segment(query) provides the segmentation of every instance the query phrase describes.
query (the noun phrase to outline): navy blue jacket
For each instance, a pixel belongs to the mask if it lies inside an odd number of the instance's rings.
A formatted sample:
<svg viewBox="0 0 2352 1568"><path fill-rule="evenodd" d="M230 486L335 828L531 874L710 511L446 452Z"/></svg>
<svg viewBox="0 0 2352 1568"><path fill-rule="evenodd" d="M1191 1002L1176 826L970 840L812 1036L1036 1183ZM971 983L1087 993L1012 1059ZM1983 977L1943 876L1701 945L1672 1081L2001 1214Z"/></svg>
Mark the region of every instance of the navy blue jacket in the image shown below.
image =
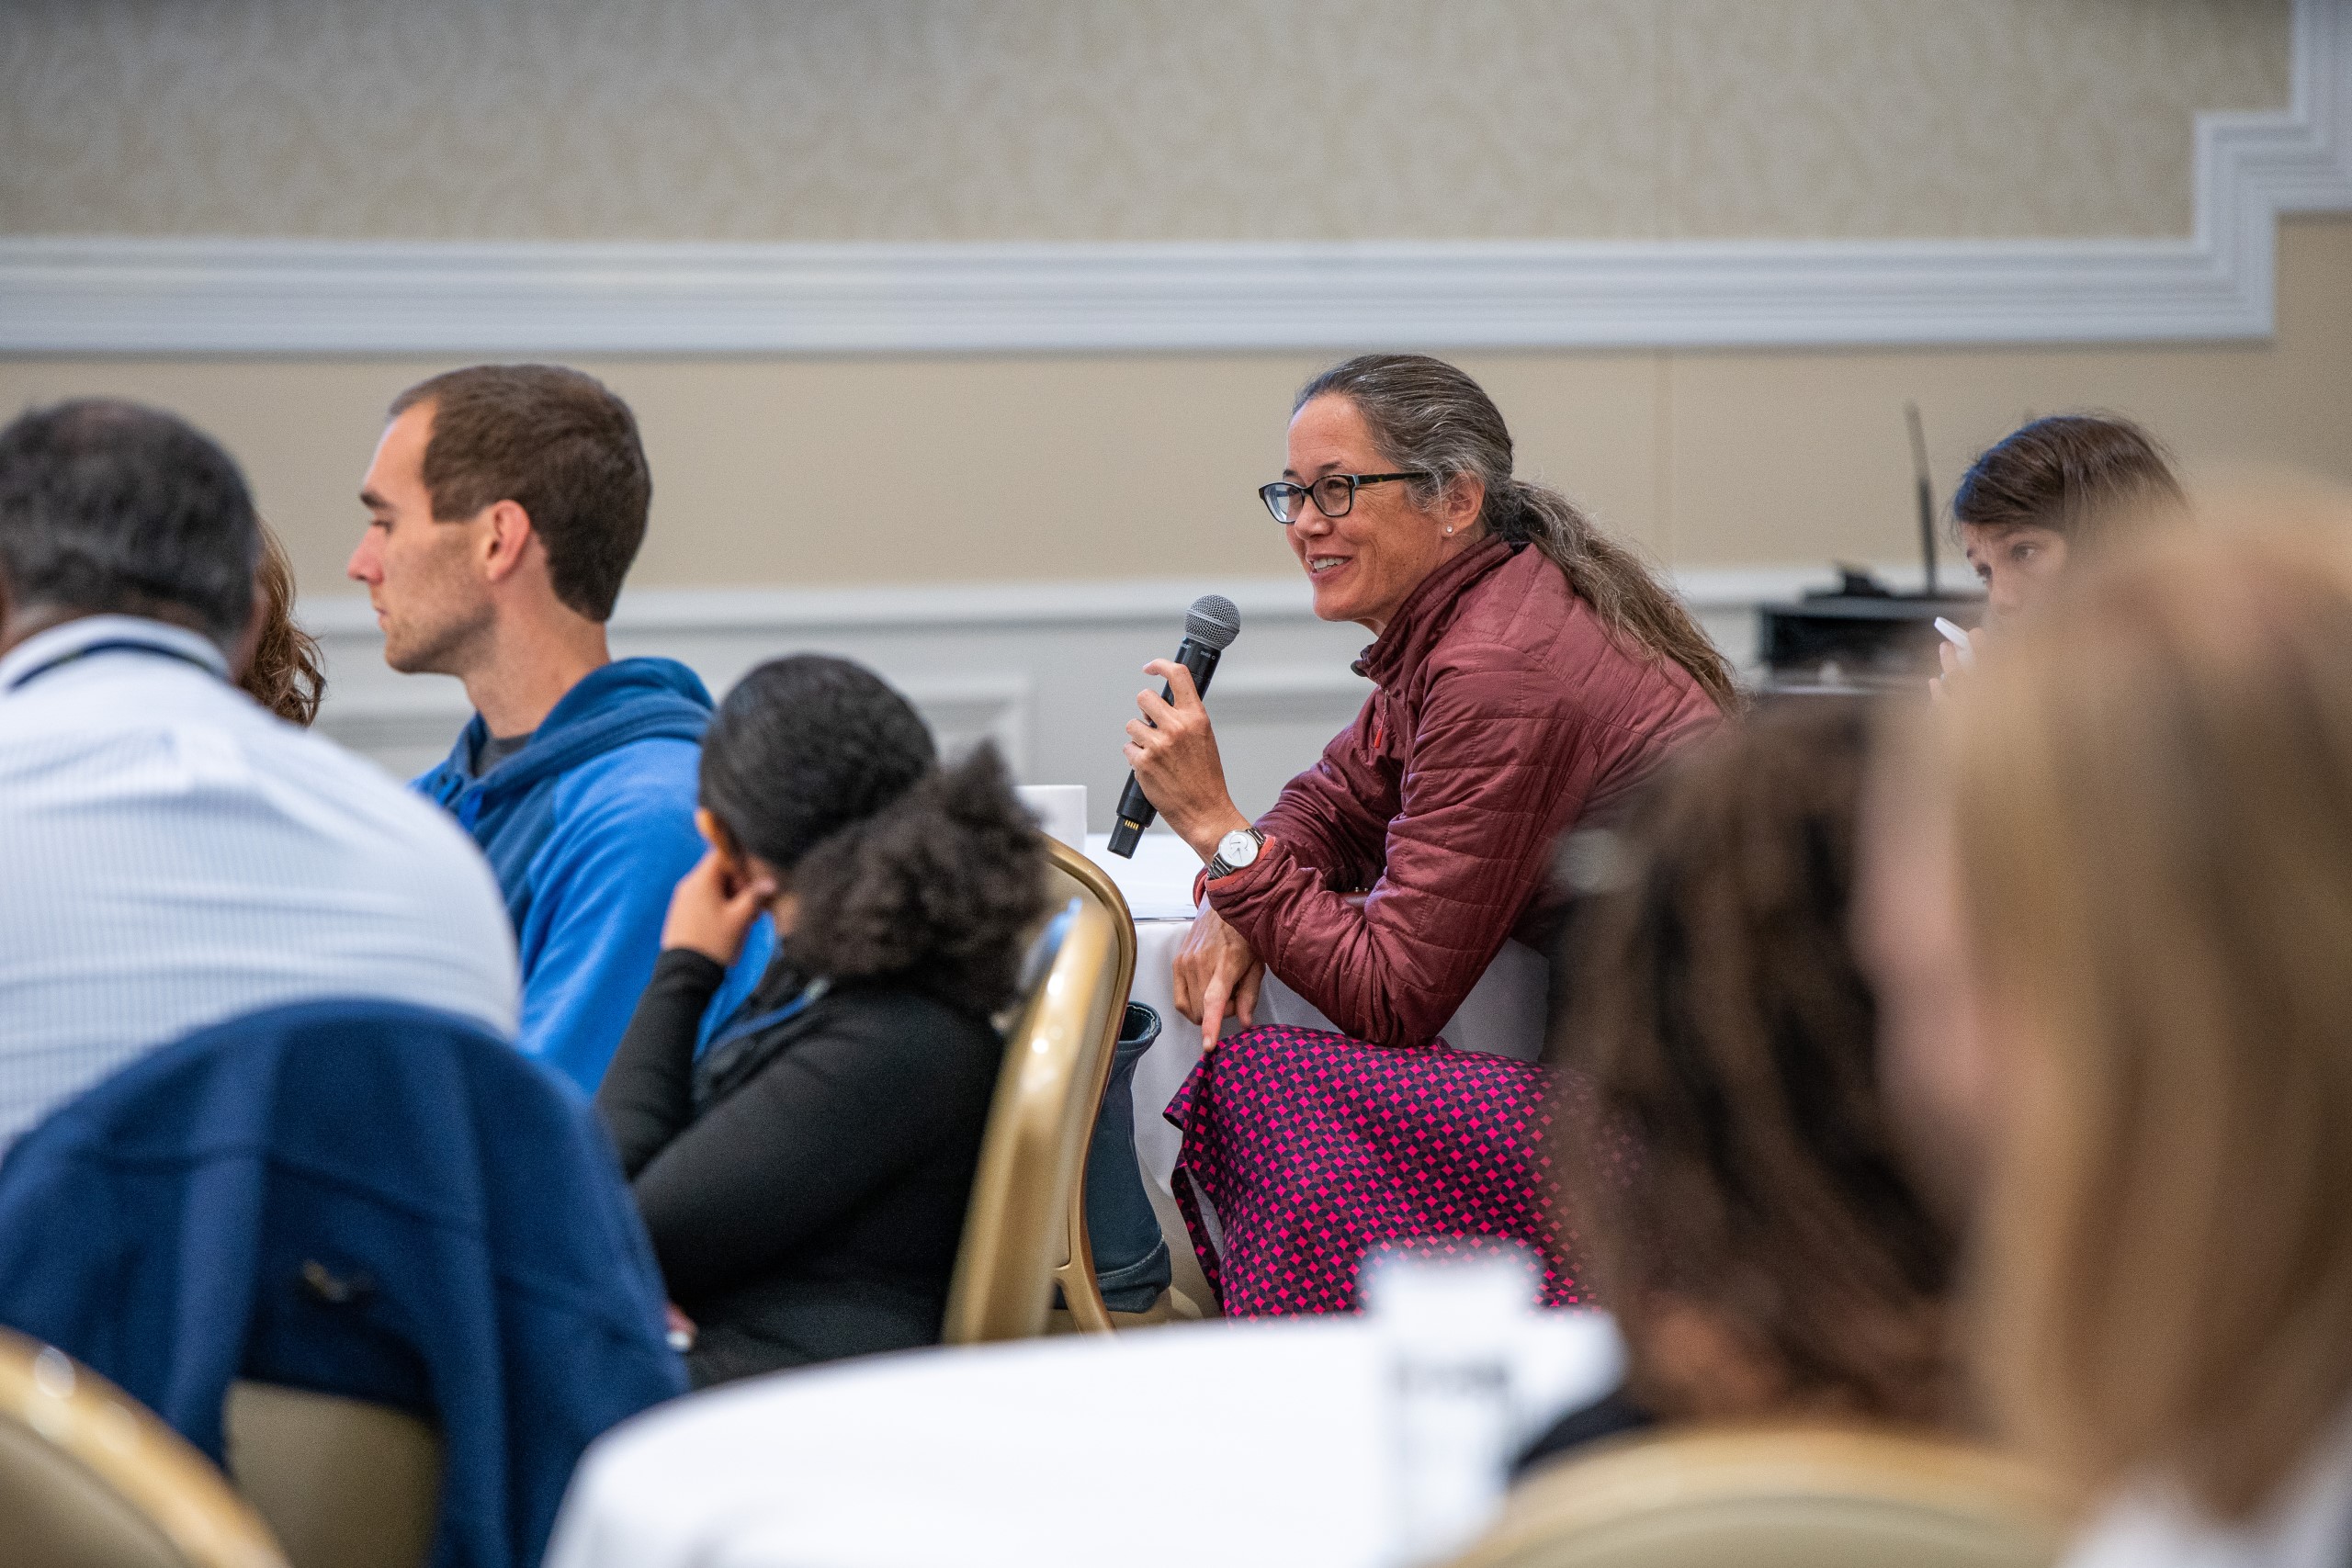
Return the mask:
<svg viewBox="0 0 2352 1568"><path fill-rule="evenodd" d="M478 779L471 763L488 730L479 714L468 724L446 761L413 782L413 787L454 813L491 862L515 931L524 992L517 1044L593 1094L650 976L671 893L705 850L694 826L700 741L714 705L699 676L674 660L640 658L612 662L583 678L559 701L524 748Z"/></svg>
<svg viewBox="0 0 2352 1568"><path fill-rule="evenodd" d="M0 1168L0 1322L63 1348L129 1391L217 1461L222 1458L222 1400L236 1377L356 1396L408 1409L436 1423L446 1446L442 1511L431 1562L442 1568L530 1568L539 1561L569 1477L584 1446L617 1421L686 1388L683 1366L666 1343L660 1277L608 1141L576 1095L476 1025L453 1015L377 1000L297 1003L208 1029L142 1059L52 1115L17 1144Z"/></svg>

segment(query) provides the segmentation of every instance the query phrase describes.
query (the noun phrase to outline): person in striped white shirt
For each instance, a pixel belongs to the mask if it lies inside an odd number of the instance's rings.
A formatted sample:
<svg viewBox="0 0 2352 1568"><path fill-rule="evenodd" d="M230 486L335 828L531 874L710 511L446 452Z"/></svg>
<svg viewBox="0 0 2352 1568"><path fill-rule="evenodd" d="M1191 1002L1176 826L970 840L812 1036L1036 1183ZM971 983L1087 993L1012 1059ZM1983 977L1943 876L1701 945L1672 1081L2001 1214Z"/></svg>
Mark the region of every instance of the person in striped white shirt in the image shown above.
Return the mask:
<svg viewBox="0 0 2352 1568"><path fill-rule="evenodd" d="M260 632L254 581L262 536L245 480L223 449L175 416L125 402L88 399L29 412L0 432L0 1149L60 1105L138 1057L196 1029L278 1004L338 997L405 1001L455 1012L511 1038L518 1018L514 942L487 863L455 823L366 761L271 715L233 684Z"/></svg>

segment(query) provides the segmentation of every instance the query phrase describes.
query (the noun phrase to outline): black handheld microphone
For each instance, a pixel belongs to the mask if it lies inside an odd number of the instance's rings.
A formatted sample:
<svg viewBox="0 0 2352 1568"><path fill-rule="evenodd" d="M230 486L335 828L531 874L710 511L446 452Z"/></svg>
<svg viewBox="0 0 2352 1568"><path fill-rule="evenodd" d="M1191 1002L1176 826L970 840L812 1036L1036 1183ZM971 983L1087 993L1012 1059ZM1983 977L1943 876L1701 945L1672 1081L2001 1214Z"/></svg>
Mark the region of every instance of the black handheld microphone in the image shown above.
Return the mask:
<svg viewBox="0 0 2352 1568"><path fill-rule="evenodd" d="M1186 614L1185 635L1173 658L1191 673L1197 693L1204 696L1222 652L1238 634L1238 610L1228 598L1209 593L1195 600ZM1144 830L1155 820L1157 813L1132 772L1119 800L1108 847L1110 852L1131 859ZM1163 698L1172 698L1172 686L1163 685Z"/></svg>

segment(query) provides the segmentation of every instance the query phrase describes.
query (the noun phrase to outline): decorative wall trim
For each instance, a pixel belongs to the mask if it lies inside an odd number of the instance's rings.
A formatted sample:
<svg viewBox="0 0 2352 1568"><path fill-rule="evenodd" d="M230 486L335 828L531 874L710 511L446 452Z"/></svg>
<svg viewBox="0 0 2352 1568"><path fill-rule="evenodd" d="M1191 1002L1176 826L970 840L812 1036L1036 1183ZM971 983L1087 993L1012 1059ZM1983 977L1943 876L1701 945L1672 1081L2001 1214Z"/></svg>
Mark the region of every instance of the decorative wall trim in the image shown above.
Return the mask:
<svg viewBox="0 0 2352 1568"><path fill-rule="evenodd" d="M995 631L1132 626L1166 631L1171 648L1190 603L1202 593L1223 593L1239 609L1243 637L1267 626L1316 626L1310 587L1301 576L1248 579L1151 578L859 586L802 589L633 589L623 592L609 625L616 640L749 633L815 642L837 633ZM1741 608L1835 584L1833 568L1758 566L1685 569L1666 573L1679 596L1699 614ZM379 639L372 610L364 596L341 594L304 598L298 612L302 626L333 642ZM1892 585L1914 587L1920 570L1917 562L1871 568ZM1945 562L1948 586L1959 586L1967 568ZM1339 631L1364 642L1369 633Z"/></svg>
<svg viewBox="0 0 2352 1568"><path fill-rule="evenodd" d="M1303 577L1234 580L1173 578L880 585L802 589L632 589L623 592L609 626L616 636L675 632L786 631L803 636L875 628L944 630L959 628L1165 622L1173 637L1192 600L1204 593L1221 593L1237 604L1245 629L1262 617L1312 620L1311 594ZM303 599L301 623L319 636L375 636L375 621L368 600L354 593Z"/></svg>
<svg viewBox="0 0 2352 1568"><path fill-rule="evenodd" d="M0 352L81 354L734 354L1308 349L1393 345L1597 348L2142 341L2261 337L2272 332L2276 226L2281 214L2352 209L2352 0L2294 0L2291 101L2285 112L2199 114L2195 131L2195 226L2187 239L2144 241L899 244L347 242L305 240L38 238L0 239Z"/></svg>

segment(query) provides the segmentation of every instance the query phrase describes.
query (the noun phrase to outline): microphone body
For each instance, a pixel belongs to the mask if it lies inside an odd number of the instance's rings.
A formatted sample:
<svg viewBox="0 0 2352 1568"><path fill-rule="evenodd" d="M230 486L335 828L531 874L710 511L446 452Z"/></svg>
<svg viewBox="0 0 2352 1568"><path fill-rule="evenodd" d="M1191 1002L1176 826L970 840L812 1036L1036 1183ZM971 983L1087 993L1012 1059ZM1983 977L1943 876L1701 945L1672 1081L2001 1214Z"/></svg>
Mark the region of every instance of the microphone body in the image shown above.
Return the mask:
<svg viewBox="0 0 2352 1568"><path fill-rule="evenodd" d="M1156 818L1157 813L1132 771L1118 801L1108 847L1109 852L1131 859L1142 833ZM1179 645L1172 660L1185 668L1191 675L1197 694L1204 697L1222 654L1222 646L1209 646L1188 635ZM1172 684L1163 684L1162 699L1172 701Z"/></svg>

